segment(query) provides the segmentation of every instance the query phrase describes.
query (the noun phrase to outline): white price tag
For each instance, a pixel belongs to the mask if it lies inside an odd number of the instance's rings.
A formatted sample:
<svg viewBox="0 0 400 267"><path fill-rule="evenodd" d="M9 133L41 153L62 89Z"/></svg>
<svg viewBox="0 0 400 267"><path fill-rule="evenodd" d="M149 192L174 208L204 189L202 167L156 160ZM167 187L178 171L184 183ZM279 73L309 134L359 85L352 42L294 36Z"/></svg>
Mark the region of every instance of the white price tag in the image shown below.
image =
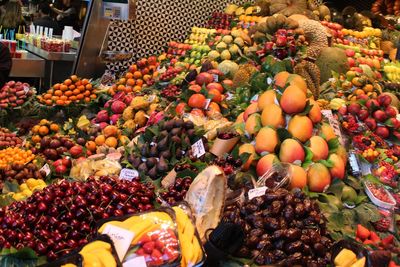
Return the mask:
<svg viewBox="0 0 400 267"><path fill-rule="evenodd" d="M361 174L364 176L371 174L371 164L363 161L361 161L360 166L361 164L360 168L361 170Z"/></svg>
<svg viewBox="0 0 400 267"><path fill-rule="evenodd" d="M267 187L266 186L262 186L264 187L255 188L248 191L248 196L249 200L254 199L252 198L258 197L264 195L265 195L265 193L267 189Z"/></svg>
<svg viewBox="0 0 400 267"><path fill-rule="evenodd" d="M233 94L229 92L226 94L226 100L231 100L233 98Z"/></svg>
<svg viewBox="0 0 400 267"><path fill-rule="evenodd" d="M257 94L255 95L251 98L250 102L253 102L251 103L258 101L259 95Z"/></svg>
<svg viewBox="0 0 400 267"><path fill-rule="evenodd" d="M218 82L219 80L219 76L216 74L212 74L213 78L214 78L214 82Z"/></svg>
<svg viewBox="0 0 400 267"><path fill-rule="evenodd" d="M144 257L145 256L141 256L129 260L123 263L123 267L147 267L146 261Z"/></svg>
<svg viewBox="0 0 400 267"><path fill-rule="evenodd" d="M132 181L132 179L138 177L139 175L138 171L136 170L125 168L123 168L120 173L119 177L121 180L125 180Z"/></svg>
<svg viewBox="0 0 400 267"><path fill-rule="evenodd" d="M269 77L267 79L267 83L268 85L272 84L273 80Z"/></svg>
<svg viewBox="0 0 400 267"><path fill-rule="evenodd" d="M340 145L344 145L344 143L340 127L339 122L334 117L331 110L321 110L322 115L328 119L329 123L333 129L335 134L339 139L339 142L342 144Z"/></svg>
<svg viewBox="0 0 400 267"><path fill-rule="evenodd" d="M206 101L204 109L206 109L207 110L211 102L211 99L206 99Z"/></svg>
<svg viewBox="0 0 400 267"><path fill-rule="evenodd" d="M109 224L107 224L105 228L102 233L102 234L106 234L110 237L114 244L117 253L119 258L121 261L124 259L125 255L128 250L131 243L134 237L134 233L125 229Z"/></svg>
<svg viewBox="0 0 400 267"><path fill-rule="evenodd" d="M198 158L199 158L205 154L206 153L202 139L199 140L192 145L192 151L194 156Z"/></svg>
<svg viewBox="0 0 400 267"><path fill-rule="evenodd" d="M38 171L44 171L46 174L47 177L51 172L50 167L47 163Z"/></svg>

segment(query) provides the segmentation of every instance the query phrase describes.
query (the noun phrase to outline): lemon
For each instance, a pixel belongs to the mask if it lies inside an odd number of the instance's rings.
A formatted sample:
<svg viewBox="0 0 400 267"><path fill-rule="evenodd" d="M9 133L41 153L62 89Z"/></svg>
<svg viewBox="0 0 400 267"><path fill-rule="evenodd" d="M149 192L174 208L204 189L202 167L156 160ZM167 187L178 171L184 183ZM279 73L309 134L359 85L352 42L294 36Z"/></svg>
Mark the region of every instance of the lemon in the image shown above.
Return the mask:
<svg viewBox="0 0 400 267"><path fill-rule="evenodd" d="M21 193L16 193L15 195L14 193L13 199L17 201L20 201L24 199L26 197Z"/></svg>
<svg viewBox="0 0 400 267"><path fill-rule="evenodd" d="M46 186L46 184L44 180L40 179L36 180L38 181L38 185L42 185Z"/></svg>
<svg viewBox="0 0 400 267"><path fill-rule="evenodd" d="M38 180L37 180L33 178L28 178L30 179L26 180L26 183L30 189L34 188L35 187L39 184Z"/></svg>
<svg viewBox="0 0 400 267"><path fill-rule="evenodd" d="M29 189L28 185L25 183L24 183L19 186L19 190L22 191Z"/></svg>
<svg viewBox="0 0 400 267"><path fill-rule="evenodd" d="M32 191L28 189L26 189L21 192L24 196L28 197L32 195Z"/></svg>

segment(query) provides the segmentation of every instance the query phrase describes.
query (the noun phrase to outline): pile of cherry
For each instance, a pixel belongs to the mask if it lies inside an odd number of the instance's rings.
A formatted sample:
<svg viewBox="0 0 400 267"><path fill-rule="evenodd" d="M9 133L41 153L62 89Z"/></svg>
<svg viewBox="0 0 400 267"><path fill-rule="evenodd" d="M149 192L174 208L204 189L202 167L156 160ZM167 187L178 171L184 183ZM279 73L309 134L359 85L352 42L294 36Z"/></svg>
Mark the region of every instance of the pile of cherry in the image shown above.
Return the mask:
<svg viewBox="0 0 400 267"><path fill-rule="evenodd" d="M32 196L21 202L15 202L5 208L0 209L0 249L13 247L17 249L28 247L32 249L40 256L47 256L49 261L54 260L76 248L87 243L89 239L95 235L97 222L102 219L145 211L153 209L154 187L140 183L136 178L131 181L119 180L109 177L102 177L97 180L90 178L85 182L69 182L64 180L58 184L53 184L40 191L36 191Z"/></svg>

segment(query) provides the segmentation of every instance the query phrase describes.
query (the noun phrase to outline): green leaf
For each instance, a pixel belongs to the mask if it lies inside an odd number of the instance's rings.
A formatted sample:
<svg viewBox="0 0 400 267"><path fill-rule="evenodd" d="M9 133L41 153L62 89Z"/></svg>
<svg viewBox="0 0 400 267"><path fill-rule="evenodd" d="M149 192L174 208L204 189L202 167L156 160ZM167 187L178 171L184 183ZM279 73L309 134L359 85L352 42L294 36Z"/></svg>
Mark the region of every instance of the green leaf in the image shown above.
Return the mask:
<svg viewBox="0 0 400 267"><path fill-rule="evenodd" d="M334 212L336 213L332 213L328 218L328 220L327 225L330 230L336 231L340 231L343 229L345 220L342 212Z"/></svg>
<svg viewBox="0 0 400 267"><path fill-rule="evenodd" d="M312 153L311 149L307 148L309 147L304 147L305 153L306 151L306 156L304 161L302 165L303 168L307 168L308 166L312 164L313 153Z"/></svg>
<svg viewBox="0 0 400 267"><path fill-rule="evenodd" d="M250 158L251 154L246 152L243 153L239 155L239 156L241 160L243 163L248 162L246 161Z"/></svg>
<svg viewBox="0 0 400 267"><path fill-rule="evenodd" d="M352 176L348 176L344 181L344 183L352 187L356 190L362 190L363 188L363 187L359 180L356 178Z"/></svg>
<svg viewBox="0 0 400 267"><path fill-rule="evenodd" d="M281 143L285 140L293 137L292 136L292 135L287 129L283 128L279 128L275 131L277 131L278 137Z"/></svg>
<svg viewBox="0 0 400 267"><path fill-rule="evenodd" d="M379 221L381 217L377 207L372 204L368 203L364 203L356 207L354 210L355 211L357 216L358 222L359 223L363 225L369 225L370 222L374 222Z"/></svg>
<svg viewBox="0 0 400 267"><path fill-rule="evenodd" d="M331 184L327 190L327 193L331 193L335 195L337 198L341 199L342 195L343 188L345 184L339 179L335 179Z"/></svg>
<svg viewBox="0 0 400 267"><path fill-rule="evenodd" d="M306 104L304 111L297 115L300 115L307 116L311 110L313 106L312 103L311 105L309 99L308 101L307 99Z"/></svg>
<svg viewBox="0 0 400 267"><path fill-rule="evenodd" d="M361 195L357 196L356 201L355 199L355 204L358 205L363 202L365 202L363 201L369 198L365 195L363 195L359 196Z"/></svg>
<svg viewBox="0 0 400 267"><path fill-rule="evenodd" d="M9 182L11 181L5 181L4 184L2 193L5 194L11 192L18 192L19 190L19 186L17 182L15 181Z"/></svg>
<svg viewBox="0 0 400 267"><path fill-rule="evenodd" d="M20 259L37 259L38 257L36 253L31 248L27 247L26 247L19 250L15 253L14 252L13 256Z"/></svg>
<svg viewBox="0 0 400 267"><path fill-rule="evenodd" d="M332 168L334 165L335 164L331 161L329 160L319 160L318 163L320 163L324 165L324 166L328 168Z"/></svg>
<svg viewBox="0 0 400 267"><path fill-rule="evenodd" d="M328 142L329 152L332 153L336 152L340 145L339 139L336 137L337 138L330 139Z"/></svg>

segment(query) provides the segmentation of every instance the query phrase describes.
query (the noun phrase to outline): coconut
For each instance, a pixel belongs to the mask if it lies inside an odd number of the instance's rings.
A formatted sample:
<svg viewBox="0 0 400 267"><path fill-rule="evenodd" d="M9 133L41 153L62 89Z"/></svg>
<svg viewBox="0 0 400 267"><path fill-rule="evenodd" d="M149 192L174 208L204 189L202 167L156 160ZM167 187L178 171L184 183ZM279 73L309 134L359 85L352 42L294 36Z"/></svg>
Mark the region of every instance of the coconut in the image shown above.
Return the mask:
<svg viewBox="0 0 400 267"><path fill-rule="evenodd" d="M321 74L321 78L320 82L323 83L329 80L332 76L332 71L339 73L346 73L349 69L348 60L347 62L347 57L343 49L332 47L325 47L321 52L315 63L319 67Z"/></svg>

